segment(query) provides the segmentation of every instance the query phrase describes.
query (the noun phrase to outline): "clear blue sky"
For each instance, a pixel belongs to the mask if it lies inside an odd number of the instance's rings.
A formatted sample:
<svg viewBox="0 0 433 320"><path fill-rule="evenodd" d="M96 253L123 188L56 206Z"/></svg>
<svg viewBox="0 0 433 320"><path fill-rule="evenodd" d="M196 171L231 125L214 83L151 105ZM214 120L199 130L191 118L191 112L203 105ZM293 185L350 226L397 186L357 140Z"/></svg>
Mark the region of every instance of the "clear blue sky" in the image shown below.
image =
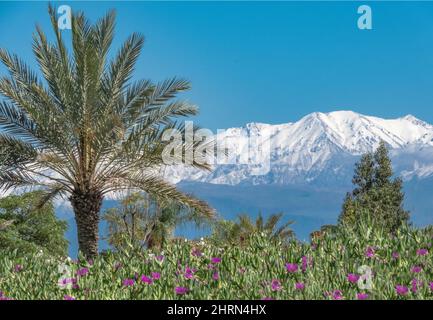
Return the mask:
<svg viewBox="0 0 433 320"><path fill-rule="evenodd" d="M147 40L136 73L137 77L158 80L175 75L189 78L194 87L185 97L200 106L201 113L197 120L201 125L212 129L243 125L249 121L279 123L293 121L310 112L349 109L362 113L384 117L397 117L410 113L433 124L433 2L414 3L406 2L389 3L367 2L309 2L305 3L285 2L262 3L254 2L226 2L222 3L200 2L75 2L59 1L58 5L67 4L76 10L84 10L93 21L110 8L116 8L118 15L115 48L133 31L144 33ZM27 61L34 64L31 48L31 38L35 23L41 24L45 30L49 30L47 2L0 2L0 46L17 53ZM373 30L358 30L357 25L357 7L361 4L370 4L373 11Z"/></svg>

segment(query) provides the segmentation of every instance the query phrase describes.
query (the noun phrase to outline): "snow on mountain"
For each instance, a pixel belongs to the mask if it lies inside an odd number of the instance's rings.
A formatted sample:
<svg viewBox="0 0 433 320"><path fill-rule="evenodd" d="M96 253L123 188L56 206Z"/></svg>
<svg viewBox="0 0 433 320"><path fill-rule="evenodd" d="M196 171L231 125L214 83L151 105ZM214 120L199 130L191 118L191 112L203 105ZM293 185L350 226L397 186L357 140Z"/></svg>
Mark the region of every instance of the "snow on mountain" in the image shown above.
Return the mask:
<svg viewBox="0 0 433 320"><path fill-rule="evenodd" d="M305 116L297 122L275 125L256 123L250 123L240 128L232 128L219 132L215 138L229 149L227 160L215 162L213 172L207 172L179 166L166 168L167 176L175 183L182 181L197 181L218 184L272 184L309 183L316 181L328 181L333 183L340 178L344 180L353 173L353 164L362 153L373 151L382 139L388 144L396 171L406 179L427 177L433 174L433 126L410 115L395 119L385 119L364 115L350 111L336 111L328 113L315 112Z"/></svg>

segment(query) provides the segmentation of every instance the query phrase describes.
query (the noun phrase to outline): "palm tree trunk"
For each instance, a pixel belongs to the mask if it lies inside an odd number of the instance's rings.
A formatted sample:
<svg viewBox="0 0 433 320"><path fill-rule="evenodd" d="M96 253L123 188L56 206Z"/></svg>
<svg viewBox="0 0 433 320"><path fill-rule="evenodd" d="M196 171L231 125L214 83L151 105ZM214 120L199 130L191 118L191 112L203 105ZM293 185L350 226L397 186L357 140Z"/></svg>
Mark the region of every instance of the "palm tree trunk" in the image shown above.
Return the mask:
<svg viewBox="0 0 433 320"><path fill-rule="evenodd" d="M100 217L99 213L101 208L103 197L99 192L84 192L78 191L71 194L70 201L74 211L77 228L79 247L79 251L82 252L87 259L92 258L98 255L98 228Z"/></svg>

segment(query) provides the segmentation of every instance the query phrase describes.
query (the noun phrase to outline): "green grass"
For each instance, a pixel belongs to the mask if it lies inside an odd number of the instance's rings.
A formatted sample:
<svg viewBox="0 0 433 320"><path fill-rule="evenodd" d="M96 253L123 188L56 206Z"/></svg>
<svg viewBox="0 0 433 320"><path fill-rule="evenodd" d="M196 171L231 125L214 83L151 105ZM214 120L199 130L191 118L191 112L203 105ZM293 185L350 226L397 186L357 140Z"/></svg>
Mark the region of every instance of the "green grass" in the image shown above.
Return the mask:
<svg viewBox="0 0 433 320"><path fill-rule="evenodd" d="M433 228L423 229L404 228L394 237L384 232L365 227L358 232L342 231L335 236L327 235L314 246L304 243L293 242L285 246L269 241L266 235L256 234L243 246L226 244L218 245L206 239L202 242L192 241L175 241L164 248L163 252L138 251L134 253L107 253L94 260L92 264L47 257L42 253L38 256L28 256L19 258L17 253L0 252L0 289L5 297L16 299L64 299L65 295L80 299L262 299L266 297L277 299L332 299L337 297L335 291L340 289L343 299L356 299L358 293L368 293L368 299L433 299L433 273L432 244ZM368 266L373 272L372 289L360 289L357 283L348 282L347 274L357 274L359 266ZM75 278L79 288L61 288L58 283L61 276L59 268L64 263L72 272L63 276ZM151 276L154 271L162 276L151 284L141 282L141 275ZM409 290L406 295L397 295L396 285L406 286ZM291 273L287 271L286 263L298 264L298 271ZM188 288L187 294L178 295L175 291L176 286ZM88 274L76 277L76 271L88 267ZM124 286L124 279L136 279L132 286ZM305 289L300 291L295 288L295 283L304 283ZM416 292L411 291L414 278L418 283ZM418 273L411 272L414 266L419 266L423 269ZM307 267L302 271L302 257L306 257ZM427 249L428 253L424 255L417 254L418 249ZM222 258L220 263L210 263L213 257ZM370 258L366 254L369 248L374 248L374 253ZM215 272L220 276L218 280L212 279ZM192 254L198 250L204 254L200 256ZM165 257L161 262L156 257L161 254ZM187 268L194 269L191 280L191 273ZM392 257L397 251L399 258Z"/></svg>

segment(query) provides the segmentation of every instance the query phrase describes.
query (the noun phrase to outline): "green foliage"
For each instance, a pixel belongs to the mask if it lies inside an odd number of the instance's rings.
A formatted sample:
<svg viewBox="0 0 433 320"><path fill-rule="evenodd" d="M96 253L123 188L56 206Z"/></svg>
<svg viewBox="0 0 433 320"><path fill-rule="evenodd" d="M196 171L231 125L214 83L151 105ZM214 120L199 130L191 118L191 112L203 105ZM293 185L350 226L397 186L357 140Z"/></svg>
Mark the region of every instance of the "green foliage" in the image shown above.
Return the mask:
<svg viewBox="0 0 433 320"><path fill-rule="evenodd" d="M295 233L289 228L293 221L289 221L282 224L280 223L283 216L282 213L270 215L265 222L262 215L260 212L256 220L257 221L252 221L250 216L246 214L238 215L238 221L233 221L219 220L214 224L212 238L217 242L221 241L230 243L241 244L251 236L256 233L263 233L270 239L273 241L278 241L286 243L293 239Z"/></svg>
<svg viewBox="0 0 433 320"><path fill-rule="evenodd" d="M120 207L111 208L105 211L104 218L108 223L109 230L108 241L114 248L120 251L133 248L140 249L144 247L152 247L160 248L173 238L175 227L183 223L190 222L194 222L198 227L207 222L211 222L210 218L199 211L190 208L174 201L159 202L154 198L147 194L135 192L125 197L121 202Z"/></svg>
<svg viewBox="0 0 433 320"><path fill-rule="evenodd" d="M68 241L63 237L67 227L67 222L58 220L55 214L54 208L51 202L47 202L43 207L38 207L42 193L38 191L17 195L11 195L4 198L0 199L0 251L10 251L17 250L21 255L28 254L32 254L42 250L55 256L65 256L67 253Z"/></svg>
<svg viewBox="0 0 433 320"><path fill-rule="evenodd" d="M362 156L360 162L355 165L355 172L353 182L356 186L352 192L347 194L343 204L342 212L339 218L339 224L352 225L365 214L371 215L374 219L375 225L380 224L388 231L393 232L400 226L408 222L409 218L409 212L404 210L403 205L404 195L402 191L402 180L399 178L392 179L393 174L391 162L385 143L382 141L377 149L374 153L369 153Z"/></svg>
<svg viewBox="0 0 433 320"><path fill-rule="evenodd" d="M15 253L8 252L0 256L0 289L5 296L17 299L62 299L66 295L81 299L254 299L269 297L277 299L332 299L334 290L340 290L343 299L356 299L358 293L367 293L369 299L433 299L433 290L429 288L433 280L433 262L431 249L433 228L419 229L403 226L393 235L380 228L372 227L370 221L359 221L356 228L340 229L332 236L324 235L316 245L294 242L282 245L259 233L252 234L242 247L224 243L214 244L206 239L200 242L171 241L162 251L144 250L137 252L107 253L94 259L93 264L55 259L44 256L17 257ZM373 273L370 289L362 289L347 279L348 274L359 274L361 265L369 267ZM70 270L70 276L77 281L78 288L62 288L58 283L61 276L59 266L65 264ZM150 284L141 282L141 275L152 276L152 272L159 272L161 277ZM286 263L298 264L298 271L291 273L286 271ZM406 295L397 295L396 285L409 287ZM184 295L176 295L175 287L186 287L189 291ZM77 270L84 267L89 269L89 274L76 276ZM127 287L123 285L124 279L135 279L134 285ZM281 288L272 290L273 280L279 281ZM304 283L304 290L296 290L295 283ZM186 277L187 267L195 270L191 277ZM412 270L414 266L421 266L422 270L416 273ZM418 254L419 249L429 249L424 255ZM18 272L13 269L18 263L23 269ZM418 282L417 289L413 290L413 278ZM222 258L220 262L211 263L214 257ZM218 272L219 279L215 280L214 273ZM305 269L301 266L306 261Z"/></svg>

